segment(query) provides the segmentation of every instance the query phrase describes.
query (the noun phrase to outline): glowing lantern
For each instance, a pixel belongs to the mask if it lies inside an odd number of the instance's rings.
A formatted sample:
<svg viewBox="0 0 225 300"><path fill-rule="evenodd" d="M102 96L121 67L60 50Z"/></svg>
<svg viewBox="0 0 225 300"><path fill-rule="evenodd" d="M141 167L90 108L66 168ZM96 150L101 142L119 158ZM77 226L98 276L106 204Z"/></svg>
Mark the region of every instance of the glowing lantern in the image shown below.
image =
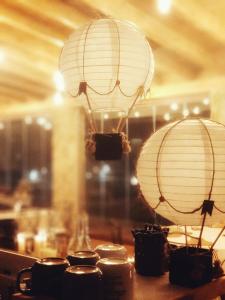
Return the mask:
<svg viewBox="0 0 225 300"><path fill-rule="evenodd" d="M135 26L128 22L111 19L100 19L92 22L74 32L65 43L60 59L60 69L64 77L66 90L73 96L79 98L82 104L88 111L92 133L95 134L101 131L97 126L96 115L100 112L106 113L108 120L108 112L116 112L120 118L115 128L113 128L107 133L110 138L114 135L119 138L123 146L124 136L120 134L129 115L133 107L144 93L148 92L153 75L154 64L152 52L148 42L144 36L139 32Z"/></svg>
<svg viewBox="0 0 225 300"><path fill-rule="evenodd" d="M154 133L145 144L142 150L138 161L137 170L137 174L142 192L146 200L158 213L177 224L198 225L202 224L202 209L204 200L213 200L214 204L211 216L206 218L205 224L209 225L221 223L225 225L225 129L224 125L209 120L193 119L185 119L166 126Z"/></svg>
<svg viewBox="0 0 225 300"><path fill-rule="evenodd" d="M187 243L187 234L185 231L186 239L186 246L170 252L169 279L171 283L186 286L195 287L211 281L214 275L219 276L223 273L219 260L213 261L213 248L216 242L222 234L225 228L224 226L215 240L210 249L201 248L202 234L205 225L209 225L218 224L225 225L225 126L219 123L210 120L192 119L186 119L169 124L162 128L152 135L145 144L142 150L138 161L137 170L137 174L141 189L144 197L151 207L155 209L161 215L177 224L184 225L201 225L197 247L190 247Z"/></svg>

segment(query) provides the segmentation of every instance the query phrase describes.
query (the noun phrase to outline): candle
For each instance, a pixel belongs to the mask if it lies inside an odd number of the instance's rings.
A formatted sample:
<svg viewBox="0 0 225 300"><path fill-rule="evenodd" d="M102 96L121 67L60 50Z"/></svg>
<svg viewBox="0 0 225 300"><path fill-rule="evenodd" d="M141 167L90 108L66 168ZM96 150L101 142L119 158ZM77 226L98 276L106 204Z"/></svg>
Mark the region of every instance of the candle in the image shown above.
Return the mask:
<svg viewBox="0 0 225 300"><path fill-rule="evenodd" d="M47 234L46 230L40 230L36 236L35 237L35 244L34 251L35 249L34 255L38 257L41 257L42 256L42 252L45 247L46 247L47 239Z"/></svg>

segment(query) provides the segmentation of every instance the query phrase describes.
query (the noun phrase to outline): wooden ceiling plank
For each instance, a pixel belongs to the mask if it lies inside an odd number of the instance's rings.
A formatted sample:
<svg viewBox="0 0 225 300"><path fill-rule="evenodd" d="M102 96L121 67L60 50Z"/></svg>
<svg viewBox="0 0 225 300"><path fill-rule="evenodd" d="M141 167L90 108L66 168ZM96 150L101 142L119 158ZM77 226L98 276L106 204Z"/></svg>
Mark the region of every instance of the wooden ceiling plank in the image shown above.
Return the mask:
<svg viewBox="0 0 225 300"><path fill-rule="evenodd" d="M225 21L221 22L217 16L218 15L213 14L209 11L203 8L199 1L194 0L182 1L178 0L174 0L173 3L173 7L191 24L193 24L200 29L203 30L209 34L215 39L219 41L222 45L225 45L225 30L221 30L225 25Z"/></svg>
<svg viewBox="0 0 225 300"><path fill-rule="evenodd" d="M210 56L208 52L197 44L181 35L176 31L170 29L157 18L153 16L149 16L146 12L139 9L138 4L135 6L127 1L119 0L115 0L109 3L110 2L99 0L81 0L86 4L87 4L91 7L97 8L107 15L115 17L121 19L128 19L139 25L143 32L151 39L155 41L163 47L170 49L176 53L181 54L197 65L205 66L213 64Z"/></svg>
<svg viewBox="0 0 225 300"><path fill-rule="evenodd" d="M42 0L13 0L18 3L22 6L38 14L41 14L46 16L51 19L61 23L61 24L72 29L76 29L80 26L89 21L89 19L86 15L79 11L71 8L72 7L63 2L65 1L58 0L54 0L54 2L50 1Z"/></svg>

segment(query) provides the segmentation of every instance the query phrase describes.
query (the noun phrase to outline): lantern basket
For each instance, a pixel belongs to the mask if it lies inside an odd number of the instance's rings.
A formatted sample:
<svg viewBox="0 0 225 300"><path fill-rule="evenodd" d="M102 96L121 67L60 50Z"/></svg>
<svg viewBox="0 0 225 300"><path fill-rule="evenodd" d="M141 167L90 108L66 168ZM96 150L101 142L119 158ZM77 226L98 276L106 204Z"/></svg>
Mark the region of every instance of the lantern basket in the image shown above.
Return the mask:
<svg viewBox="0 0 225 300"><path fill-rule="evenodd" d="M122 136L118 133L98 133L94 134L93 138L95 142L95 159L98 160L117 160L121 159L123 151L122 142Z"/></svg>
<svg viewBox="0 0 225 300"><path fill-rule="evenodd" d="M144 229L137 229L131 230L135 240L135 268L138 274L146 276L160 276L164 274L167 270L168 254L168 244L167 239L168 229L163 229L157 225L146 225Z"/></svg>
<svg viewBox="0 0 225 300"><path fill-rule="evenodd" d="M172 250L170 253L169 274L170 284L174 284L193 288L205 284L209 282L213 279L213 264L212 251L208 249L199 248L193 247L183 247Z"/></svg>

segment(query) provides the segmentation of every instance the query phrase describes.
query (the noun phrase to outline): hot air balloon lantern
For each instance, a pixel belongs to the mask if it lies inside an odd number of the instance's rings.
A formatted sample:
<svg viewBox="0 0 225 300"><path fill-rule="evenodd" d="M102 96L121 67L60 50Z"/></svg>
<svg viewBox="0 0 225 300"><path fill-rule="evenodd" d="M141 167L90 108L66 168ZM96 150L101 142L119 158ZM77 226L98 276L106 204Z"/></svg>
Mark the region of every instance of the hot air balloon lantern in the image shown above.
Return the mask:
<svg viewBox="0 0 225 300"><path fill-rule="evenodd" d="M149 91L150 84L153 76L154 64L151 48L145 36L139 32L135 26L129 22L112 19L100 19L95 20L72 33L67 41L66 41L60 57L59 68L64 78L66 90L74 97L78 99L85 108L89 120L91 136L87 143L88 148L94 153L96 159L120 159L123 152L129 152L129 143L127 138L123 131L124 126L134 106L138 101L142 97ZM98 120L98 116L106 113L108 115L117 113L117 125L110 129L104 132L97 126Z"/></svg>
<svg viewBox="0 0 225 300"><path fill-rule="evenodd" d="M193 247L186 246L177 250L171 252L170 263L170 282L187 286L197 286L210 281L213 276L213 265L212 261L214 242L209 250L202 247L202 235L205 225L210 226L220 223L222 229L215 241L219 238L224 230L225 220L225 126L215 121L200 119L184 119L167 125L161 128L150 137L144 145L140 154L137 165L137 174L141 191L145 199L152 208L162 216L179 225L193 225L200 226L200 233L197 245Z"/></svg>

